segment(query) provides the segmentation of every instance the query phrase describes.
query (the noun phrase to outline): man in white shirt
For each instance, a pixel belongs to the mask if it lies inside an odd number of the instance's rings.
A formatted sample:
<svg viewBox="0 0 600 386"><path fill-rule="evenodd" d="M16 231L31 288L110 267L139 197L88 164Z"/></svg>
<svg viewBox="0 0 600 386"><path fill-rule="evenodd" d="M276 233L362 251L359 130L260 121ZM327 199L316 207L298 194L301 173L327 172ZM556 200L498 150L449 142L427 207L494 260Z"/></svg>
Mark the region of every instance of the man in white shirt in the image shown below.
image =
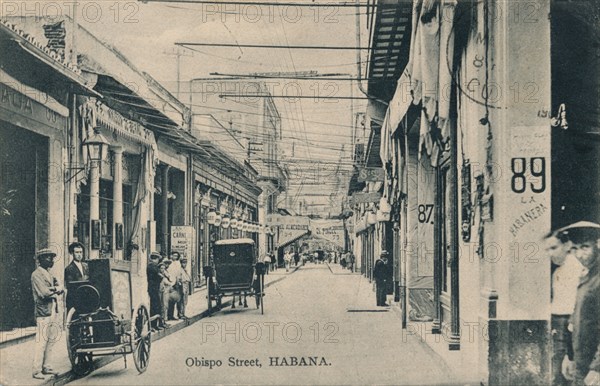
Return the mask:
<svg viewBox="0 0 600 386"><path fill-rule="evenodd" d="M545 239L545 250L552 262L556 267L552 275L551 286L552 290L551 311L551 327L553 344L552 365L552 385L568 385L569 383L562 373L562 364L566 357L572 362L573 353L571 332L568 330L569 320L575 308L577 289L584 266L569 252L571 242L552 232Z"/></svg>
<svg viewBox="0 0 600 386"><path fill-rule="evenodd" d="M31 275L31 282L35 307L36 329L35 349L33 363L33 370L32 374L34 379L46 379L45 375L57 375L58 373L52 369L53 349L55 343L59 340L61 329L61 324L58 318L58 297L63 294L63 289L59 284L58 280L54 277L50 271L54 264L54 260L56 253L49 249L42 249L35 254L39 264Z"/></svg>
<svg viewBox="0 0 600 386"><path fill-rule="evenodd" d="M263 263L265 264L265 268L266 274L268 274L270 270L271 266L270 268L271 262L271 258L269 253L266 253L263 259Z"/></svg>
<svg viewBox="0 0 600 386"><path fill-rule="evenodd" d="M181 276L181 269L180 256L179 252L173 251L171 254L171 263L167 270L169 276L174 283L171 288L167 288L167 295L171 300L168 304L168 320L177 320L174 315L174 311L176 302L172 301L173 299L177 298L177 302L180 300L181 296L178 285L178 280Z"/></svg>
<svg viewBox="0 0 600 386"><path fill-rule="evenodd" d="M291 264L292 256L291 252L289 250L285 253L284 257L284 261L286 269L286 272L289 272L290 264Z"/></svg>

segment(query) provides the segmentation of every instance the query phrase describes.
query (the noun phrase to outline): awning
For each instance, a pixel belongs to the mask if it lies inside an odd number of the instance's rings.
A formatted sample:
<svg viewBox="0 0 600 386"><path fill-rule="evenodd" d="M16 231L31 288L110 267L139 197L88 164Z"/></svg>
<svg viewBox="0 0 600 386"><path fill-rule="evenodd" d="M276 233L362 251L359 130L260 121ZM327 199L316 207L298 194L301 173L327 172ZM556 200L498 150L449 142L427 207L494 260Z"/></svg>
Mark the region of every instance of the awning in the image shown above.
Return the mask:
<svg viewBox="0 0 600 386"><path fill-rule="evenodd" d="M368 86L369 93L384 100L390 100L395 90L396 83L408 61L408 47L411 36L411 21L412 5L410 1L402 0L380 0L376 2L376 12L369 23L372 27L372 37L368 74L369 81Z"/></svg>
<svg viewBox="0 0 600 386"><path fill-rule="evenodd" d="M278 244L278 248L283 248L289 245L306 236L311 234L311 231L309 230L304 231L306 232L301 233L290 239L286 240L285 240L281 243Z"/></svg>
<svg viewBox="0 0 600 386"><path fill-rule="evenodd" d="M56 55L38 43L30 36L16 29L13 25L5 21L0 21L0 52L2 52L2 67L8 74L17 78L22 82L38 90L44 91L50 94L54 91L63 89L65 84L70 85L74 93L81 95L101 96L86 83L86 79L75 69L64 63L51 55Z"/></svg>

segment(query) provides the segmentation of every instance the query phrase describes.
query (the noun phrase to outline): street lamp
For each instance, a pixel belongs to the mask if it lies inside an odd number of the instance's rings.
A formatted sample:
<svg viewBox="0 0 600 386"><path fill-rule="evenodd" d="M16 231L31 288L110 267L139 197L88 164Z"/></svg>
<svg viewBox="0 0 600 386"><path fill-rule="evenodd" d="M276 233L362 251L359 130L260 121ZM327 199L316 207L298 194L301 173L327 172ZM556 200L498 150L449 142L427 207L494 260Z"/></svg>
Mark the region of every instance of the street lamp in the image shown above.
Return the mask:
<svg viewBox="0 0 600 386"><path fill-rule="evenodd" d="M100 133L97 127L93 129L94 131L93 135L87 138L83 141L82 146L86 147L88 151L89 158L91 162L96 161L102 161L103 157L104 148L108 146L109 144L108 140Z"/></svg>
<svg viewBox="0 0 600 386"><path fill-rule="evenodd" d="M108 147L110 144L106 138L100 133L97 127L94 130L93 135L85 139L82 143L82 147L86 148L87 150L90 166L93 166L95 161L99 162L103 160L104 149ZM85 167L69 167L68 170L77 170L77 172L69 177L65 182L66 183L70 182L74 178L80 173L86 169Z"/></svg>

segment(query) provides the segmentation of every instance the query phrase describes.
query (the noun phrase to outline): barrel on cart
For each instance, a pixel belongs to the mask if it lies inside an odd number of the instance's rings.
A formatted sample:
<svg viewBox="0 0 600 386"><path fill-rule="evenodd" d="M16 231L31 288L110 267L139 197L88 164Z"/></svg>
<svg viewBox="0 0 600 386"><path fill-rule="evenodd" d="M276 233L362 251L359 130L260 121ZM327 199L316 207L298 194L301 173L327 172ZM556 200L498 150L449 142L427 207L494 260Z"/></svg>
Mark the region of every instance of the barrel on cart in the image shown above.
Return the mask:
<svg viewBox="0 0 600 386"><path fill-rule="evenodd" d="M214 307L220 308L223 298L229 296L233 297L232 307L235 307L235 297L244 301L243 305L247 306L246 300L248 296L255 298L257 308L260 308L262 315L264 311L264 284L265 264L257 261L257 255L254 240L247 238L221 240L214 242L212 264L204 267L204 274L207 280L208 293L207 297L209 313L213 311Z"/></svg>

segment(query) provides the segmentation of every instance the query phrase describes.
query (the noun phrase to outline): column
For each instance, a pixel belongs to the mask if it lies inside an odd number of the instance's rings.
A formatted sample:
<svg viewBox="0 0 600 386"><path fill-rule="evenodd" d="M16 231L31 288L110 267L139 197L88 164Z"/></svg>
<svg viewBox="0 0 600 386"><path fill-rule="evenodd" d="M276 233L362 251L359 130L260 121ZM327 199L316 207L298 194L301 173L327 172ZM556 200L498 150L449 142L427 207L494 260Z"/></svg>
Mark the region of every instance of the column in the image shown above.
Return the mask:
<svg viewBox="0 0 600 386"><path fill-rule="evenodd" d="M163 165L162 170L161 168L162 178L161 177L162 184L161 189L162 193L161 198L162 209L161 216L161 221L163 236L161 248L162 253L168 255L169 251L169 236L170 236L168 224L168 218L169 220L168 211L169 207L168 203L169 181L169 173L170 165Z"/></svg>
<svg viewBox="0 0 600 386"><path fill-rule="evenodd" d="M483 271L481 287L488 289L483 300L488 306L481 315L483 325L488 325L489 340L481 339L483 371L485 384L550 384L549 367L551 351L548 342L549 337L550 267L539 242L550 229L551 219L551 127L548 119L537 112L551 110L551 74L550 59L551 36L549 15L551 2L540 0L505 2L495 1L482 3L488 22L489 36L488 61L489 83L497 88L488 100L490 124L480 128L493 134L490 165L496 173L487 180L493 200L486 200L483 257L480 266ZM505 353L510 353L511 360L507 362ZM504 16L499 17L499 9Z"/></svg>
<svg viewBox="0 0 600 386"><path fill-rule="evenodd" d="M123 260L123 249L117 250L117 241L118 237L122 237L124 241L124 235L117 235L117 224L123 224L123 185L122 181L123 159L123 149L119 147L112 148L113 156L113 222L112 226L113 232L113 257L118 260ZM122 232L124 232L123 226L121 228Z"/></svg>
<svg viewBox="0 0 600 386"><path fill-rule="evenodd" d="M267 208L267 204L269 193L269 188L268 184L263 183L259 185L262 191L258 198L258 218L259 224L263 225L259 231L258 236L258 250L259 256L263 256L267 251L267 237L264 225L266 224Z"/></svg>
<svg viewBox="0 0 600 386"><path fill-rule="evenodd" d="M99 165L100 161L91 161L90 164L90 234L90 244L89 259L95 259L99 258L99 249L94 249L93 246L94 238L92 225L94 221L100 219L99 207L100 201L100 184ZM101 235L97 235L98 237Z"/></svg>

